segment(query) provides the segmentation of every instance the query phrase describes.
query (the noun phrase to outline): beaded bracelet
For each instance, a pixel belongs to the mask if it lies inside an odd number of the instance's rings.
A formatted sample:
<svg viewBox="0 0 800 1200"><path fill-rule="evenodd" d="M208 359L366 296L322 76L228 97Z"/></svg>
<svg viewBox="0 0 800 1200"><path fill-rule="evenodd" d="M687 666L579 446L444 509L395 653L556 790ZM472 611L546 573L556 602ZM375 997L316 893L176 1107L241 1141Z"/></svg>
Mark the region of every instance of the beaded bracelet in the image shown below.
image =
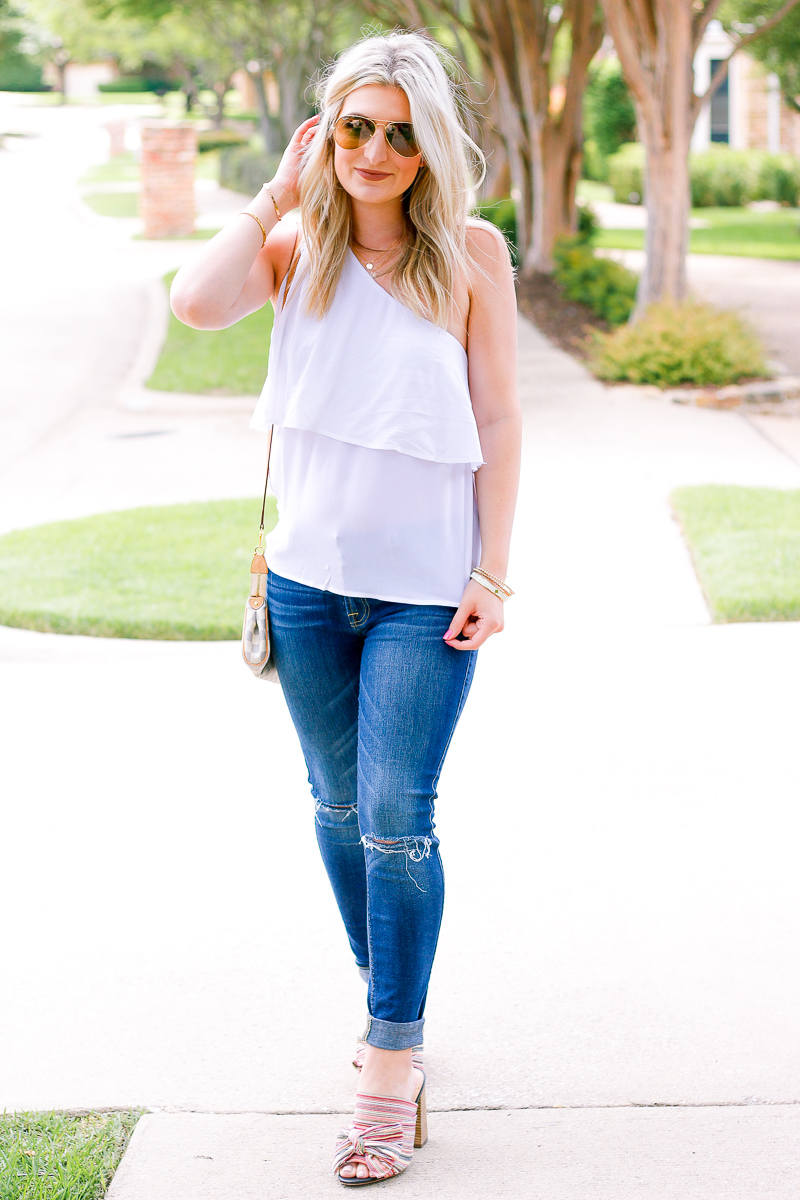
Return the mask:
<svg viewBox="0 0 800 1200"><path fill-rule="evenodd" d="M493 583L503 591L507 596L511 597L514 593L506 581L498 577L480 566L474 568L475 572Z"/></svg>
<svg viewBox="0 0 800 1200"><path fill-rule="evenodd" d="M488 590L504 602L511 594L510 590L503 590L481 574L476 569L471 573L470 578Z"/></svg>

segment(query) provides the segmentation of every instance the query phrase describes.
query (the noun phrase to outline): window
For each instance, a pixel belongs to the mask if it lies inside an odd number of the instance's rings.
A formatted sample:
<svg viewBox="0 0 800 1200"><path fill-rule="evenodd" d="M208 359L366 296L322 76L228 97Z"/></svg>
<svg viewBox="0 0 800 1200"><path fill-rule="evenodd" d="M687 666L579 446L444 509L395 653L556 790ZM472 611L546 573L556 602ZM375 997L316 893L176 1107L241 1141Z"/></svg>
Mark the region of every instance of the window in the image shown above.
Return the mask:
<svg viewBox="0 0 800 1200"><path fill-rule="evenodd" d="M718 143L729 143L729 74L724 80L711 99L710 108L710 141ZM711 59L710 64L710 78L712 78L723 60Z"/></svg>

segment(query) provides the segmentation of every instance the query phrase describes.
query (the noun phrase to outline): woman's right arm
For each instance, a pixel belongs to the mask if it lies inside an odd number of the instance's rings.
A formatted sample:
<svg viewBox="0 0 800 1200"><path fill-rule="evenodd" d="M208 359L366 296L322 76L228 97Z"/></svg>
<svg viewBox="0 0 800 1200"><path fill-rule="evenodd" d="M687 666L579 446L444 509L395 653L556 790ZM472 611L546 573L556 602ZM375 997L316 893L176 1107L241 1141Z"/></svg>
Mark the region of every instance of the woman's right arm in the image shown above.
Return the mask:
<svg viewBox="0 0 800 1200"><path fill-rule="evenodd" d="M258 217L268 234L262 249L263 234L256 220L240 214L195 254L176 274L170 293L171 310L181 322L194 328L212 330L225 328L260 308L275 295L289 266L295 241L296 227L293 223L281 226L273 202L265 186L244 210ZM282 215L297 206L298 174L303 153L312 140L319 117L314 116L302 124L293 136L269 187Z"/></svg>

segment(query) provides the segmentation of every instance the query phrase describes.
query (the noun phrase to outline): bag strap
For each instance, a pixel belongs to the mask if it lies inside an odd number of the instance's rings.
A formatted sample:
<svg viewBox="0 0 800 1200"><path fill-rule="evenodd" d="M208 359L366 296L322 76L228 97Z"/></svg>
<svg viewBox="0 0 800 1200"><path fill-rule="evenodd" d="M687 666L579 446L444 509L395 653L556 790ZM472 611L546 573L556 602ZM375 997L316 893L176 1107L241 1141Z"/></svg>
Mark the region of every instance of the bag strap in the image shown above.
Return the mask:
<svg viewBox="0 0 800 1200"><path fill-rule="evenodd" d="M271 425L269 433L266 470L259 529L259 539L258 550L261 551L263 541L265 510L268 487L272 444L274 433L274 425ZM288 294L299 260L299 255L297 251L299 236L299 227L296 232L292 255L292 260L287 274L281 311L285 305Z"/></svg>
<svg viewBox="0 0 800 1200"><path fill-rule="evenodd" d="M286 278L286 284L284 290L284 294L281 306L281 311L285 306L286 302L299 260L298 244L299 236L299 228L297 229L293 250L291 263Z"/></svg>
<svg viewBox="0 0 800 1200"><path fill-rule="evenodd" d="M265 510L268 486L271 454L274 431L274 425L270 426L267 456L265 483L263 495L259 529L259 541L256 553L262 553L262 548L264 532L264 526Z"/></svg>

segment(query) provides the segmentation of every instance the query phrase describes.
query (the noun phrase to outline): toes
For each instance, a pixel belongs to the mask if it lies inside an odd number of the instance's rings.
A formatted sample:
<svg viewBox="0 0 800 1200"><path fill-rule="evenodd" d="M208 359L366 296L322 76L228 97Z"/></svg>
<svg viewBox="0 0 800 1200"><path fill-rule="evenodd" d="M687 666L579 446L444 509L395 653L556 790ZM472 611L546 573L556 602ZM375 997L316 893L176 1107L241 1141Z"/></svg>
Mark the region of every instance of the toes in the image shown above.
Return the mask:
<svg viewBox="0 0 800 1200"><path fill-rule="evenodd" d="M369 1173L367 1167L363 1164L359 1164L357 1171L357 1177L361 1179L367 1178Z"/></svg>

